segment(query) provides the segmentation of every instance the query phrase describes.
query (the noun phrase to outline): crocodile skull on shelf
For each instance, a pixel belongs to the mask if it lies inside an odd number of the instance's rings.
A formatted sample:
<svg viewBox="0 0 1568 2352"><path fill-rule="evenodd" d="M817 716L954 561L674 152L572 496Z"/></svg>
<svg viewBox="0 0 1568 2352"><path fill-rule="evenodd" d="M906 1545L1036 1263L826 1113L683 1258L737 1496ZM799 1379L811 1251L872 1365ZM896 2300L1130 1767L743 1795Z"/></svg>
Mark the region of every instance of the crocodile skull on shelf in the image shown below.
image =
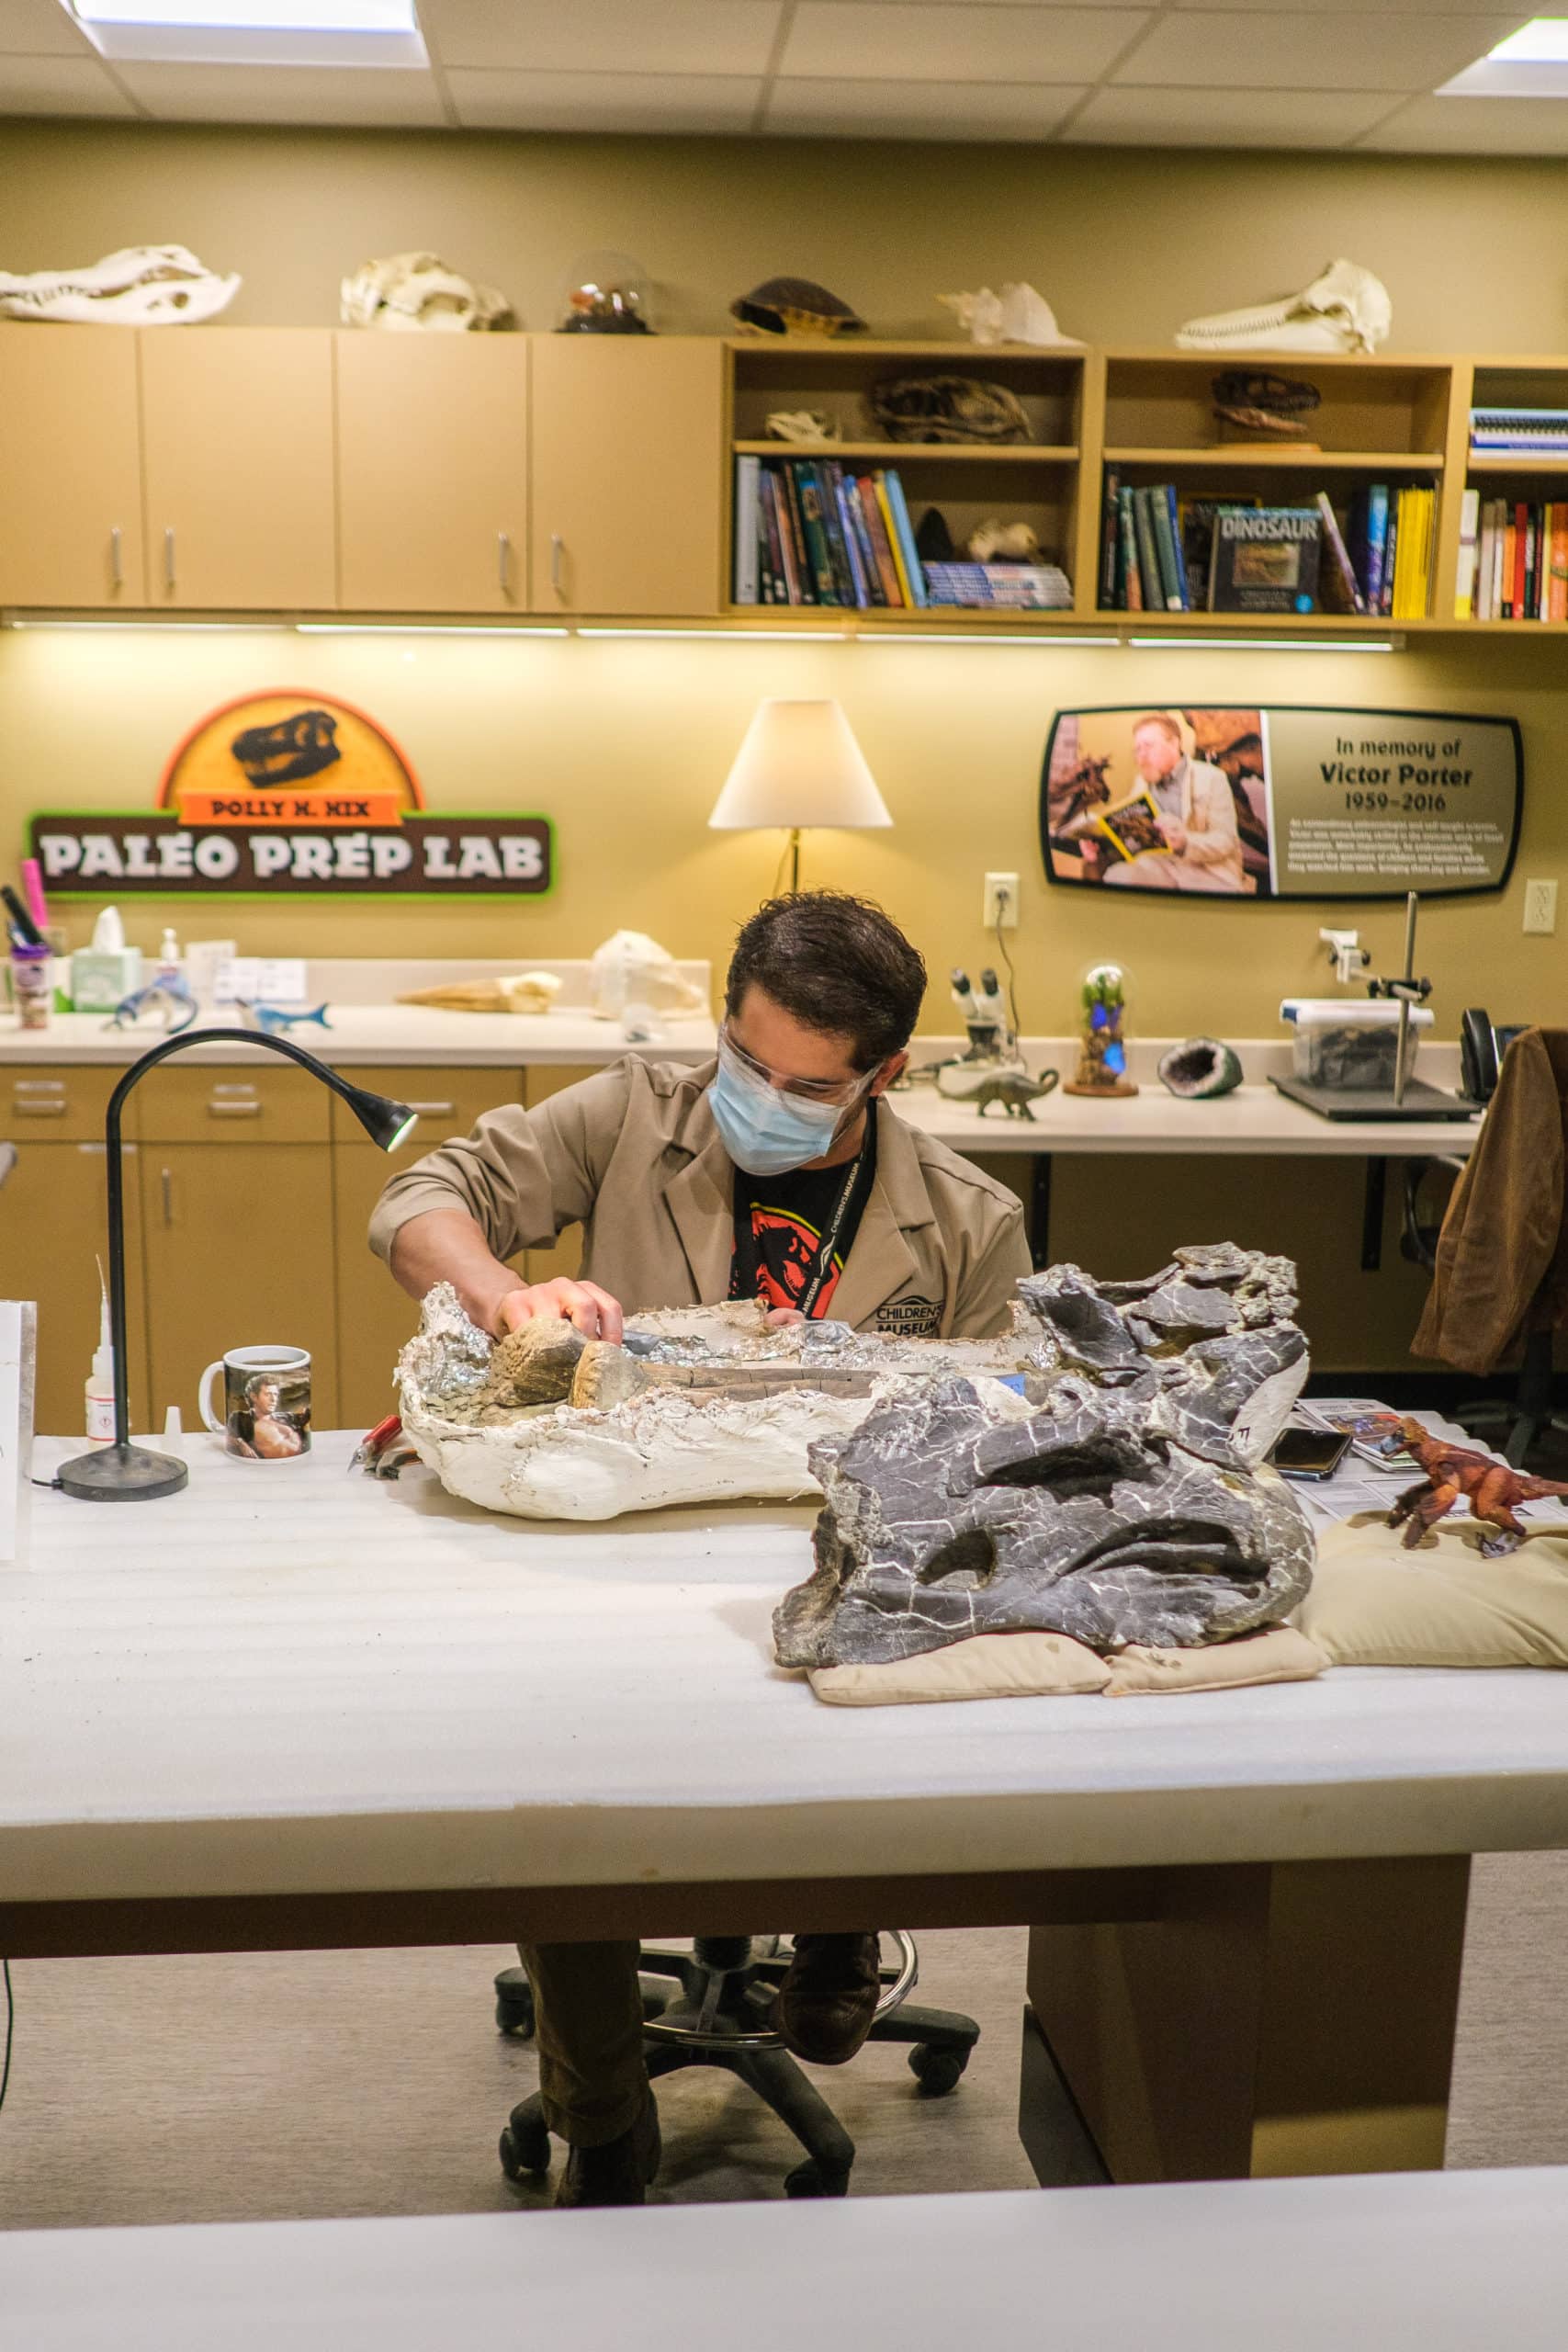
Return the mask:
<svg viewBox="0 0 1568 2352"><path fill-rule="evenodd" d="M1346 259L1337 259L1302 292L1268 303L1189 320L1174 338L1180 348L1201 350L1258 348L1315 352L1369 352L1386 340L1392 325L1392 302L1385 286L1372 273Z"/></svg>
<svg viewBox="0 0 1568 2352"><path fill-rule="evenodd" d="M45 270L24 276L0 272L0 316L62 322L150 326L201 322L225 309L243 282L238 275L221 276L206 268L190 250L178 245L123 248L79 269Z"/></svg>

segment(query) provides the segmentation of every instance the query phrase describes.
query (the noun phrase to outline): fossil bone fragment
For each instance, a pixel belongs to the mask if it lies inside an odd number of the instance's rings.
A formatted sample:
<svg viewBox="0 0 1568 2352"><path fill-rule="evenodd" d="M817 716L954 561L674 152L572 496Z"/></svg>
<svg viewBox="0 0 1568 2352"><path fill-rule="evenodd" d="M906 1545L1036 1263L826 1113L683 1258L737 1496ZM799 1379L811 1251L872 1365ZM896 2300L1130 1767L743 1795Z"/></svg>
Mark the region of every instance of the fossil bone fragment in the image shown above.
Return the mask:
<svg viewBox="0 0 1568 2352"><path fill-rule="evenodd" d="M940 304L953 311L974 345L980 346L1016 343L1039 347L1080 347L1074 339L1062 335L1050 303L1029 282L1006 282L998 294L988 285L975 291L939 296Z"/></svg>
<svg viewBox="0 0 1568 2352"><path fill-rule="evenodd" d="M1392 327L1392 302L1384 284L1371 272L1346 259L1336 259L1300 293L1259 305L1190 319L1178 332L1174 340L1180 348L1224 350L1254 348L1300 352L1371 352L1386 340Z"/></svg>
<svg viewBox="0 0 1568 2352"><path fill-rule="evenodd" d="M809 1442L852 1430L888 1399L923 1396L939 1380L969 1381L993 1419L1036 1414L1067 1375L1114 1391L1150 1439L1244 1482L1272 1441L1306 1374L1306 1343L1289 1317L1294 1299L1288 1263L1224 1245L1185 1250L1144 1282L1100 1285L1071 1266L1021 1282L1009 1334L991 1340L904 1340L827 1321L772 1329L756 1302L630 1317L623 1347L586 1340L565 1323L532 1323L497 1343L469 1324L449 1285L438 1285L425 1299L421 1333L403 1351L398 1372L404 1430L451 1492L523 1516L594 1519L678 1502L810 1494Z"/></svg>
<svg viewBox="0 0 1568 2352"><path fill-rule="evenodd" d="M880 1405L852 1434L814 1443L809 1462L826 1497L814 1538L816 1572L782 1601L773 1623L778 1662L804 1668L904 1659L976 1634L1031 1630L1060 1633L1104 1653L1134 1642L1161 1647L1198 1645L1280 1621L1309 1587L1314 1540L1298 1501L1280 1479L1241 1476L1189 1454L1150 1425L1142 1400L1067 1374L1053 1386L1043 1408L1024 1419L997 1418L976 1383L954 1379Z"/></svg>
<svg viewBox="0 0 1568 2352"><path fill-rule="evenodd" d="M672 956L649 935L622 929L601 944L590 961L590 989L592 1012L597 1018L624 1021L630 1011L643 1009L657 1013L694 1016L709 1010L702 991L682 975Z"/></svg>
<svg viewBox="0 0 1568 2352"><path fill-rule="evenodd" d="M982 522L970 535L966 544L966 551L971 560L983 563L1000 561L1032 563L1041 560L1040 541L1032 526L1024 521L1004 522L992 516Z"/></svg>
<svg viewBox="0 0 1568 2352"><path fill-rule="evenodd" d="M547 1014L563 984L558 976L536 971L491 979L448 983L400 995L396 1001L465 1012Z"/></svg>
<svg viewBox="0 0 1568 2352"><path fill-rule="evenodd" d="M397 332L479 332L501 329L515 322L510 303L497 289L478 284L451 268L435 254L409 252L370 260L340 284L340 315L344 324Z"/></svg>
<svg viewBox="0 0 1568 2352"><path fill-rule="evenodd" d="M0 272L0 317L146 326L200 322L224 311L241 286L239 275L221 276L206 268L187 248L174 244L159 247L139 246L118 250L85 267L19 275Z"/></svg>

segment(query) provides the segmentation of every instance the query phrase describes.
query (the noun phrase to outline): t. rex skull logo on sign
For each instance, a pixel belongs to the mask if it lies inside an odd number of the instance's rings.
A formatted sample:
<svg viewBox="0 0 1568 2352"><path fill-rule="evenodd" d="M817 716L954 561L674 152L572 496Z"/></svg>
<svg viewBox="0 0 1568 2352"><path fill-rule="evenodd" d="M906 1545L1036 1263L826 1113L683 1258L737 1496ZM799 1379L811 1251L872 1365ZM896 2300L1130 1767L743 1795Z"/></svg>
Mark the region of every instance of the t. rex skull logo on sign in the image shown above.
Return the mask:
<svg viewBox="0 0 1568 2352"><path fill-rule="evenodd" d="M250 782L262 787L281 786L316 775L343 757L334 740L338 722L329 712L315 707L282 721L243 729L233 740L230 749Z"/></svg>
<svg viewBox="0 0 1568 2352"><path fill-rule="evenodd" d="M201 823L243 823L267 818L297 823L393 822L425 805L417 778L401 749L369 715L327 693L279 689L252 694L210 711L175 748L161 782L157 805Z"/></svg>

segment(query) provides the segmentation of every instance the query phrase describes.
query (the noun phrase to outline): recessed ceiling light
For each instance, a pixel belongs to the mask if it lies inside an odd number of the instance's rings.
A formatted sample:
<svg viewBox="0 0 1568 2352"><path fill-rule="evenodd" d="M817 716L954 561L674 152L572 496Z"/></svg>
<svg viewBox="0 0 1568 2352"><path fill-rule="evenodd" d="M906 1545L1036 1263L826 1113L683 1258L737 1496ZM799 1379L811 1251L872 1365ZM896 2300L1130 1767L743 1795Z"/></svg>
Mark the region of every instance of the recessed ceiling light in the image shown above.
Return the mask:
<svg viewBox="0 0 1568 2352"><path fill-rule="evenodd" d="M420 66L428 62L418 25L415 0L63 0L87 35L105 56L130 61Z"/></svg>
<svg viewBox="0 0 1568 2352"><path fill-rule="evenodd" d="M1488 53L1488 60L1517 62L1568 61L1568 17L1540 17L1533 19L1495 45Z"/></svg>
<svg viewBox="0 0 1568 2352"><path fill-rule="evenodd" d="M1474 96L1548 98L1568 96L1568 17L1537 17L1497 43L1485 56L1441 86L1435 95L1441 96Z"/></svg>

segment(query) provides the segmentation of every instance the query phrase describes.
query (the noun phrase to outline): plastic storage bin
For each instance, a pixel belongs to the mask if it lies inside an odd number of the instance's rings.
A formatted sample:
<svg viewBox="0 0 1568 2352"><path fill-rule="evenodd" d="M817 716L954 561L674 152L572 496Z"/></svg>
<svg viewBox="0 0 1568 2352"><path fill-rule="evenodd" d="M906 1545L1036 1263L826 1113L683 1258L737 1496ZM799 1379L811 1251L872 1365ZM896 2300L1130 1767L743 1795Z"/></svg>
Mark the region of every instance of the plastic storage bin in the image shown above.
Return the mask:
<svg viewBox="0 0 1568 2352"><path fill-rule="evenodd" d="M1295 1077L1327 1088L1358 1091L1393 1089L1401 1005L1389 1000L1289 1000L1282 1001L1280 1017L1292 1028L1293 1069ZM1422 1033L1433 1026L1434 1015L1427 1007L1410 1007L1411 1042L1407 1077L1414 1074Z"/></svg>

